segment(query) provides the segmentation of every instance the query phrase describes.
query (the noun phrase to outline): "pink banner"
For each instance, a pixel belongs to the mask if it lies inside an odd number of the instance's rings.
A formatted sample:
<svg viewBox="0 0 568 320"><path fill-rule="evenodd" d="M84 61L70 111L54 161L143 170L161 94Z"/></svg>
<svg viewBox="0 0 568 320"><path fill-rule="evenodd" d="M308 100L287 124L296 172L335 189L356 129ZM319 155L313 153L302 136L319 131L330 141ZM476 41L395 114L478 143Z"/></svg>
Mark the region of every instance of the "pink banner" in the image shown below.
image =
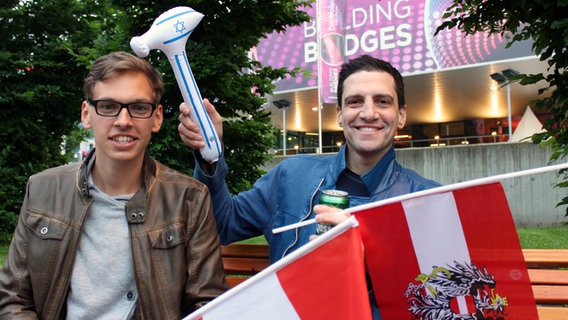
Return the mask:
<svg viewBox="0 0 568 320"><path fill-rule="evenodd" d="M533 42L529 40L517 43L510 48L506 48L506 40L499 35L489 36L483 33L472 36L466 36L456 30L444 31L434 37L435 30L443 21L443 15L452 0L349 0L342 15L345 17L343 45L337 35L330 31L322 32L322 58L331 61L337 57L337 52L343 50L345 59L350 59L366 54L389 61L404 75L408 75L504 60L534 56L531 47ZM259 43L256 49L259 62L276 68L285 67L292 69L298 67L310 72L312 76L283 79L277 83L276 92L318 87L318 37L316 16L317 12L315 6L304 10L314 19L298 27L288 28L284 34L273 33ZM319 4L323 7L332 8L331 2L337 8L339 0L326 0Z"/></svg>
<svg viewBox="0 0 568 320"><path fill-rule="evenodd" d="M345 41L345 11L346 5L345 0L324 0L318 2L318 6L320 23L319 28L320 46L319 50L321 62L321 69L319 85L322 99L324 103L335 103L337 99L337 88L339 73L341 66L344 61Z"/></svg>

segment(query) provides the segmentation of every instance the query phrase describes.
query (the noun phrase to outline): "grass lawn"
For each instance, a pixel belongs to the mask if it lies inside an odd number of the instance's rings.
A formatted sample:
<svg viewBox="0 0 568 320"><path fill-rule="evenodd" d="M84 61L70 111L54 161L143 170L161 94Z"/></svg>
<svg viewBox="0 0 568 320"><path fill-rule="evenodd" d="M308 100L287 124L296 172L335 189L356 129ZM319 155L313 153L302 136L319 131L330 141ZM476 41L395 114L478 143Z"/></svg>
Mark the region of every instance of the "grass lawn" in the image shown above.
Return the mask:
<svg viewBox="0 0 568 320"><path fill-rule="evenodd" d="M518 228L517 230L522 248L531 249L568 249L568 226L560 226L556 227L534 227Z"/></svg>
<svg viewBox="0 0 568 320"><path fill-rule="evenodd" d="M568 226L561 226L557 227L525 227L517 229L522 248L529 249L552 249L556 248L561 249L568 249ZM265 244L267 240L262 236L249 239L240 242L240 243L257 244ZM0 265L3 265L8 251L8 244L0 244Z"/></svg>
<svg viewBox="0 0 568 320"><path fill-rule="evenodd" d="M9 245L7 244L0 244L0 265L3 265L4 262L8 253L8 249Z"/></svg>

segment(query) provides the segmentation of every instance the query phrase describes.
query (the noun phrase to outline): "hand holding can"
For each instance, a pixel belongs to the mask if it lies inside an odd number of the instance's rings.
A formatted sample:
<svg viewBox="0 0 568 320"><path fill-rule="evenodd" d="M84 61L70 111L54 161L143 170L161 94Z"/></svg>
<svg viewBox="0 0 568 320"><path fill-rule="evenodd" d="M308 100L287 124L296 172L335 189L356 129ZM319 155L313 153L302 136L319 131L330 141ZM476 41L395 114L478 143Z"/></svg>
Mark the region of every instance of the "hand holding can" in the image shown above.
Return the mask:
<svg viewBox="0 0 568 320"><path fill-rule="evenodd" d="M348 193L344 191L338 190L324 190L319 200L319 204L326 205L337 208L341 209L345 209L349 207L349 202ZM333 226L329 224L318 223L316 226L316 235L320 235L332 228Z"/></svg>

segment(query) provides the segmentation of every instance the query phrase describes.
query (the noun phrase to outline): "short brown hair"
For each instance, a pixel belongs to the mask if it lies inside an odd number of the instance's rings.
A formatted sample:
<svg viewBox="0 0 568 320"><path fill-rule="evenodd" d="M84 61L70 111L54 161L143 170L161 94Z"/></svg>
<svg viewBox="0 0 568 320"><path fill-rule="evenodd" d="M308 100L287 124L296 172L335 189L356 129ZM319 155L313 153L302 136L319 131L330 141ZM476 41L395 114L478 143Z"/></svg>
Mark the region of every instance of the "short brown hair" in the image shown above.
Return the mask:
<svg viewBox="0 0 568 320"><path fill-rule="evenodd" d="M369 55L364 55L350 60L342 65L339 75L337 94L337 101L339 108L342 108L342 98L344 81L352 74L362 71L372 72L376 71L381 72L385 72L391 75L394 79L398 102L399 109L405 105L404 83L403 78L399 71L388 62L377 58L372 57Z"/></svg>
<svg viewBox="0 0 568 320"><path fill-rule="evenodd" d="M164 84L161 74L146 60L135 56L126 52L114 52L100 57L95 60L88 75L84 80L83 92L85 99L92 99L92 90L97 82L112 78L127 72L142 72L149 80L154 92L154 103L159 103L164 92Z"/></svg>

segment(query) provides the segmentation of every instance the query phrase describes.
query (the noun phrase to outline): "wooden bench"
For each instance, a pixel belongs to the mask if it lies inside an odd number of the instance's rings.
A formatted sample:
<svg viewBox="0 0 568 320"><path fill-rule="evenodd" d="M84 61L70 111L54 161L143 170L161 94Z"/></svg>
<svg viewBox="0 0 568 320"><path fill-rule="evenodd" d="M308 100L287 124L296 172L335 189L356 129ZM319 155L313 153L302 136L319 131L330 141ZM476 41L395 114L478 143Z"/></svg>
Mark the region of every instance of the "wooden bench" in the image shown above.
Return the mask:
<svg viewBox="0 0 568 320"><path fill-rule="evenodd" d="M562 320L568 319L568 249L524 249L523 252L527 266L532 285L533 293L538 306L539 319Z"/></svg>
<svg viewBox="0 0 568 320"><path fill-rule="evenodd" d="M538 313L541 320L568 320L568 249L524 249L523 252L528 269L537 306ZM251 276L261 271L269 265L268 245L234 244L222 247L223 260L229 286L233 287L241 283Z"/></svg>
<svg viewBox="0 0 568 320"><path fill-rule="evenodd" d="M222 246L222 252L224 267L226 274L226 278L231 288L241 283L250 277L266 268L269 264L269 253L267 245L237 244L232 244L227 246Z"/></svg>

